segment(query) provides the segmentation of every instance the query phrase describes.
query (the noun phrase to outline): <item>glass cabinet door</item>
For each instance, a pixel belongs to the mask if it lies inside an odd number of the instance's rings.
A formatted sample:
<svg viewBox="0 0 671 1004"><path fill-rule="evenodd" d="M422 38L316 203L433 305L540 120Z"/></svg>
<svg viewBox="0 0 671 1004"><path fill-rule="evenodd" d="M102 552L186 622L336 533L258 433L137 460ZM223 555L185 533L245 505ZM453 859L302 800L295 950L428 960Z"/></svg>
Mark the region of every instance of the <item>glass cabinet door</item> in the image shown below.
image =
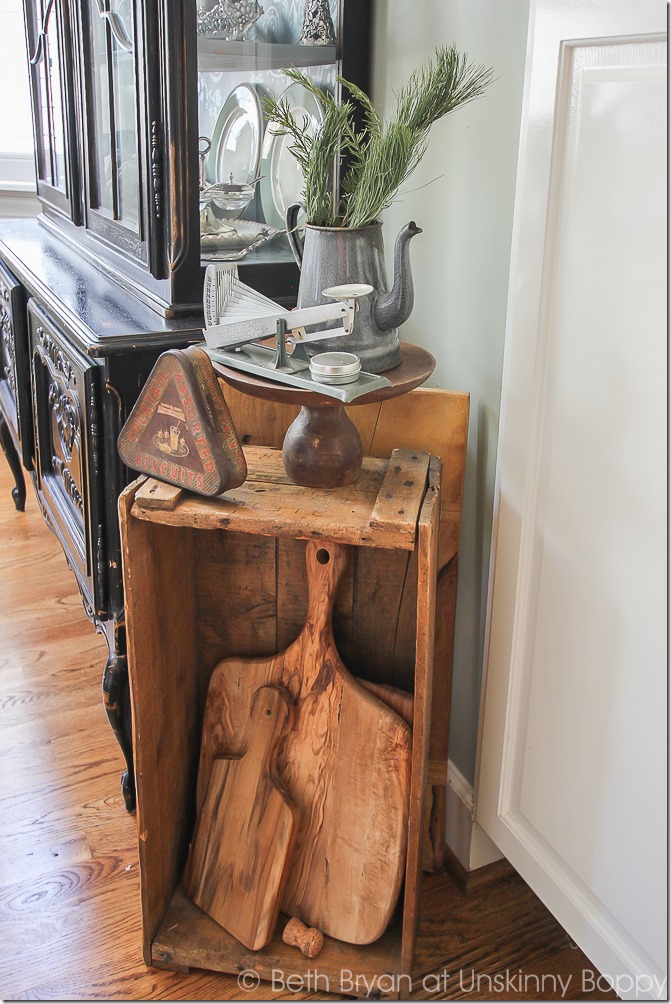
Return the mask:
<svg viewBox="0 0 671 1004"><path fill-rule="evenodd" d="M44 202L78 223L80 218L79 189L76 150L73 133L74 123L74 98L72 72L72 29L67 4L57 0L26 0L26 26L34 116L38 194Z"/></svg>
<svg viewBox="0 0 671 1004"><path fill-rule="evenodd" d="M94 0L89 5L92 90L94 123L91 171L92 193L91 204L135 232L139 232L139 181L137 125L135 120L137 103L133 53L133 37L132 10L128 0L119 5L119 13L106 11L102 0Z"/></svg>
<svg viewBox="0 0 671 1004"><path fill-rule="evenodd" d="M143 187L146 139L140 127L143 94L138 81L141 42L135 0L81 0L81 15L86 133L87 137L84 147L85 177L85 224L90 231L142 263L148 264L148 225Z"/></svg>
<svg viewBox="0 0 671 1004"><path fill-rule="evenodd" d="M265 94L281 95L316 129L320 122L320 106L306 89L289 81L281 71L290 65L302 68L320 89L338 92L338 72L367 89L371 0L79 0L25 0L28 46L30 56L40 198L56 223L56 211L76 224L69 232L85 250L104 262L123 285L167 316L195 315L201 302L204 265L211 261L238 261L243 280L290 307L295 300L299 277L284 229L285 207L300 198L303 180L285 139L268 130L261 109Z"/></svg>

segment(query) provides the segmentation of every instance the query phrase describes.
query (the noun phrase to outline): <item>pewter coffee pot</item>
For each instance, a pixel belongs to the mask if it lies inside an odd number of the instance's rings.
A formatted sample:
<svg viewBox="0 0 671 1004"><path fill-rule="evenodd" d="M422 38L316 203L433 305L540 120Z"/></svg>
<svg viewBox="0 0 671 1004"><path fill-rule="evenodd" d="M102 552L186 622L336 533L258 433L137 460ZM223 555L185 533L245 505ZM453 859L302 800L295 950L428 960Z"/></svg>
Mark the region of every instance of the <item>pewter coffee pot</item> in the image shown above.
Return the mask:
<svg viewBox="0 0 671 1004"><path fill-rule="evenodd" d="M373 286L373 292L359 300L352 335L321 341L316 351L347 351L358 355L366 372L379 373L393 368L402 362L397 329L411 315L414 299L409 253L409 243L412 237L422 232L413 222L408 223L397 235L394 253L394 281L391 290L387 291L382 226L380 220L357 229L321 227L305 224L305 237L302 245L297 233L297 224L300 205L294 204L288 208L286 216L288 238L295 258L301 270L297 307L306 307L328 302L322 295L322 289L346 283L366 283Z"/></svg>

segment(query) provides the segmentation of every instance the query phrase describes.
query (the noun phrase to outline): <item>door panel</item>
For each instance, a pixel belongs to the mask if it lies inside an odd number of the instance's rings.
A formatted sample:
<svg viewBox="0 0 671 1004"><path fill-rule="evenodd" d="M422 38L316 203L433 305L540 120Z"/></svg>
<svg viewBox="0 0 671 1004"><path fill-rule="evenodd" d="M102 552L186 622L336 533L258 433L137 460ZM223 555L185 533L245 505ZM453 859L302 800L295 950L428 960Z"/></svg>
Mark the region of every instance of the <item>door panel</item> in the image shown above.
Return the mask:
<svg viewBox="0 0 671 1004"><path fill-rule="evenodd" d="M105 580L106 564L102 488L102 446L100 434L100 401L97 366L74 349L59 327L35 300L31 299L28 305L32 367L33 403L36 444L36 467L35 484L39 501L47 520L59 539L78 582L89 615L101 618L105 615Z"/></svg>
<svg viewBox="0 0 671 1004"><path fill-rule="evenodd" d="M598 967L620 981L616 988L624 998L663 996L666 943L666 565L666 204L666 47L660 36L623 33L663 29L663 10L651 4L562 6L540 0L532 20L533 49L520 168L502 406L492 600L477 819ZM559 75L556 90L548 85L558 57Z"/></svg>
<svg viewBox="0 0 671 1004"><path fill-rule="evenodd" d="M25 317L25 296L23 288L7 269L0 265L0 411L4 416L26 469L30 470L33 466L32 457L33 442L30 397L29 362Z"/></svg>

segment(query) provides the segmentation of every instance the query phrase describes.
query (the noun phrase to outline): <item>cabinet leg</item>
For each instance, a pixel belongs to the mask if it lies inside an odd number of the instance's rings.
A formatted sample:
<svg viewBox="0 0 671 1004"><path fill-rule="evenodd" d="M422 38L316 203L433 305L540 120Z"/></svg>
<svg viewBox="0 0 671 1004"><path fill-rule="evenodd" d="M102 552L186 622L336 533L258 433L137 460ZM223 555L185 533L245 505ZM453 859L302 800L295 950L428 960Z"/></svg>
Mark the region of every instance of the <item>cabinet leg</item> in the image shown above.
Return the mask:
<svg viewBox="0 0 671 1004"><path fill-rule="evenodd" d="M102 685L104 707L108 720L120 746L126 762L126 770L122 773L121 784L126 808L129 812L135 810L135 782L133 758L132 731L130 707L130 695L126 651L118 651L116 646L110 648L110 654L104 670Z"/></svg>
<svg viewBox="0 0 671 1004"><path fill-rule="evenodd" d="M16 486L12 490L12 496L16 509L21 512L25 511L26 490L21 461L16 449L5 418L0 413L0 444L9 464Z"/></svg>

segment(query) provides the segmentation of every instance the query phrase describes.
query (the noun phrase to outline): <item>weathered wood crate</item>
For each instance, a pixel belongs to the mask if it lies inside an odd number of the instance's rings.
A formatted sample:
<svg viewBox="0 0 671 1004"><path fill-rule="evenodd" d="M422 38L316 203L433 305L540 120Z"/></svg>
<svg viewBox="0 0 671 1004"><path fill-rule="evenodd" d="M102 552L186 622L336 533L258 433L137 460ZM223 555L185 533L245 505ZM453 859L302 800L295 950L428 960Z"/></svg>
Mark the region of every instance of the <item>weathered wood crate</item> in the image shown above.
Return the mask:
<svg viewBox="0 0 671 1004"><path fill-rule="evenodd" d="M441 438L443 458L404 452L391 459L367 457L356 485L327 491L296 486L286 479L278 450L246 445L249 476L244 485L216 500L183 494L171 508L158 508L150 483L135 482L121 495L120 504L136 773L145 962L178 969L197 967L236 974L251 968L264 980L280 973L306 979L318 969L332 991L398 997L400 974L412 974L418 931L422 865L442 867L444 798L454 606L468 406L467 396L421 391L405 396L434 423L451 416L451 423L426 436L415 422L419 447ZM210 673L220 659L233 655L268 656L288 646L303 626L306 610L305 541L317 538L350 545L350 561L336 598L333 632L343 661L353 674L372 683L391 685L414 694L412 770L405 884L394 920L381 939L369 946L355 946L328 938L317 960L308 960L281 941L282 917L272 944L258 952L249 952L188 900L179 884L195 820L195 796L202 721ZM228 389L226 395L243 442L275 437L258 431L256 419ZM374 429L387 428L381 409L406 400L378 405ZM395 439L404 447L412 430L401 426ZM368 420L362 409L352 409L352 419Z"/></svg>

